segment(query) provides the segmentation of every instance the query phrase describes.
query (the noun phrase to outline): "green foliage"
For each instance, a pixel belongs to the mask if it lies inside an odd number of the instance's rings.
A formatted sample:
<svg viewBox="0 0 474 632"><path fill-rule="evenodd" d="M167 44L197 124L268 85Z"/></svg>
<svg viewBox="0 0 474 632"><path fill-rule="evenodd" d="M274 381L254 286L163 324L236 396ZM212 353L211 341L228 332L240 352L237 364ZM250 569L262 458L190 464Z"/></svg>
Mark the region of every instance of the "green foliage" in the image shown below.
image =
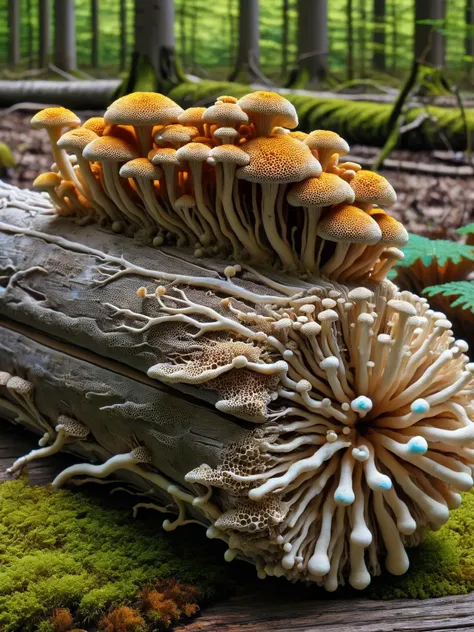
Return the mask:
<svg viewBox="0 0 474 632"><path fill-rule="evenodd" d="M456 232L460 235L464 236L469 235L474 235L474 222L472 222L458 229L457 230Z"/></svg>
<svg viewBox="0 0 474 632"><path fill-rule="evenodd" d="M427 287L423 293L430 297L438 296L449 297L458 297L450 303L450 308L456 308L458 307L463 310L468 310L474 314L474 281L466 281L454 281L439 285Z"/></svg>
<svg viewBox="0 0 474 632"><path fill-rule="evenodd" d="M387 125L393 108L391 104L350 101L343 99L333 99L290 93L284 94L296 107L300 122L299 129L310 132L314 129L328 129L336 131L350 143L355 143L379 146L384 144L388 130ZM428 119L415 129L402 135L399 146L414 149L445 148L444 138L449 138L450 145L455 150L464 150L466 146L466 136L462 117L459 108L428 107L412 108L406 113L405 124L412 122L421 114L427 111L435 118L436 122ZM198 83L186 82L172 89L169 96L183 106L188 107L197 103L212 103L215 98L221 94L229 94L239 97L250 91L250 86L205 80ZM474 109L465 110L468 128L474 135ZM444 134L438 133L441 128Z"/></svg>
<svg viewBox="0 0 474 632"><path fill-rule="evenodd" d="M405 259L399 263L397 267L411 267L416 261L420 260L425 267L430 267L435 261L438 266L443 267L450 263L455 265L459 264L464 260L474 261L474 253L473 249L466 245L455 241L435 239L435 240L414 234L410 234L408 243L403 249Z"/></svg>
<svg viewBox="0 0 474 632"><path fill-rule="evenodd" d="M156 522L152 524L132 519L129 511L102 507L100 501L82 494L65 491L54 492L48 487L30 487L24 478L0 484L0 629L4 632L27 632L38 629L42 632L49 632L48 622L55 608L69 608L75 617L76 628L97 621L108 609L133 603L144 588L166 577L171 577L194 586L202 599L230 586L223 564L216 563L216 548L203 538L192 538L189 531L180 534L163 533Z"/></svg>
<svg viewBox="0 0 474 632"><path fill-rule="evenodd" d="M15 161L11 152L8 146L4 143L0 141L0 169L4 168L13 167L15 166Z"/></svg>

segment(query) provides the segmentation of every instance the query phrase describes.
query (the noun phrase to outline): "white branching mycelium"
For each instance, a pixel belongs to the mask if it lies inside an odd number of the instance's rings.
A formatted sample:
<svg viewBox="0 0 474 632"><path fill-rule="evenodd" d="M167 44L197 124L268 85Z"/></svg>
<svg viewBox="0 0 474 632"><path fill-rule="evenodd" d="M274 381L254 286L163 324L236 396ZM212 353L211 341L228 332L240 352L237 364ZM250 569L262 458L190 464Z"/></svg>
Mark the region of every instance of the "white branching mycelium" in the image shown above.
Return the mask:
<svg viewBox="0 0 474 632"><path fill-rule="evenodd" d="M461 501L460 493L472 488L474 467L474 365L469 362L466 342L455 339L450 322L416 295L398 290L385 276L400 258L408 236L403 226L382 209L395 202L395 193L384 177L339 159L350 151L342 137L319 129L309 134L293 131L298 121L292 104L275 93L255 92L239 100L220 96L212 107L182 109L162 95L137 93L117 100L101 118L90 119L81 126L72 113L50 108L34 117L33 124L47 128L60 149L76 156L77 166L55 149L56 170L40 177L37 185L50 193L59 214L86 217L161 245L192 246L196 256L232 257L237 263L222 264L223 275L195 277L141 268L124 259L105 255L98 285L114 282L129 273L162 283L154 291L140 286L143 312L105 302L104 307L117 324L116 330L143 337L158 333L175 352L148 370L149 377L169 383L194 385L214 392L216 409L245 421L246 437L226 447L219 465L202 464L185 475L195 494L181 489L150 469L142 451L113 456L101 466L77 465L58 476L56 486L77 473L102 478L122 466L170 493L180 512L176 521L163 525L169 529L185 523L185 503L201 513L209 536L227 541L226 559L242 558L255 562L259 576L273 575L317 583L332 591L345 582L360 590L384 567L397 576L409 568L405 547L418 544L426 528L438 529ZM252 281L269 290L266 294L256 293Z"/></svg>
<svg viewBox="0 0 474 632"><path fill-rule="evenodd" d="M392 251L406 244L407 234L402 225L381 209L396 202L395 192L386 179L351 162L339 162L349 149L346 142L334 132L317 130L309 134L291 131L299 124L296 112L290 101L275 93L259 91L245 96L238 101L232 97L220 96L212 107L182 109L167 97L153 93L135 93L118 99L107 110L103 119L95 117L81 125L77 116L64 108L48 108L33 116L32 127L46 129L53 145L54 169L37 177L34 186L49 194L58 214L75 216L84 221L98 221L118 232L124 231L156 246L167 244L193 248L196 256L227 256L254 264L270 264L298 274L331 276L333 280L360 280L372 275L382 279L396 261Z"/></svg>

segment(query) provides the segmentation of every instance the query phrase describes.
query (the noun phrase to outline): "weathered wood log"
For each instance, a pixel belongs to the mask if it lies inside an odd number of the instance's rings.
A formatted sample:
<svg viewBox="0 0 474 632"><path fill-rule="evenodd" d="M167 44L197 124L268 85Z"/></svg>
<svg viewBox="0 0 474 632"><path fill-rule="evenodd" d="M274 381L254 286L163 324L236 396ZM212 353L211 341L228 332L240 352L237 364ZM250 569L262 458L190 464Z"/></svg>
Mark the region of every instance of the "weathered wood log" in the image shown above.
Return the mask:
<svg viewBox="0 0 474 632"><path fill-rule="evenodd" d="M471 399L474 369L466 354L467 344L453 338L450 323L417 296L399 290L376 271L369 279L362 271L373 266L373 251L358 265L359 248L349 252L339 244L329 253L319 276L287 266L288 274L262 264L257 269L217 259L197 259L186 247L149 247L150 231L135 229L133 239L90 224L88 216L76 220L58 216L44 197L0 184L0 404L10 419L41 432L40 448L16 461L12 469L66 447L99 464L80 463L61 472L52 483L56 488L81 475L96 480L117 472L141 490L152 488L160 503L150 505L162 513L171 498L179 516L162 524L168 531L194 518L207 527L207 535L226 541L228 561L238 556L255 563L259 576L274 575L312 581L334 591L344 581L361 590L381 571L381 560L392 574L402 574L409 568L405 547L418 544L426 527L439 529L473 483L471 446L474 436ZM343 284L328 278L337 267L352 266ZM349 207L351 213L366 221L362 210ZM446 410L453 415L445 425Z"/></svg>

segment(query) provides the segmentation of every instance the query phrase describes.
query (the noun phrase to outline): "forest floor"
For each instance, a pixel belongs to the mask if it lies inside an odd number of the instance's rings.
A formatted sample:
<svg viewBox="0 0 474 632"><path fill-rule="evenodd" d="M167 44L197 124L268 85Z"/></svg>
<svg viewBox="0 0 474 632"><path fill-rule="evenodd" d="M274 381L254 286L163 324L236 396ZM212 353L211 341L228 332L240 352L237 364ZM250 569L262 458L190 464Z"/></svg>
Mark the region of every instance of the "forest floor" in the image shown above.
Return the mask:
<svg viewBox="0 0 474 632"><path fill-rule="evenodd" d="M448 176L436 174L436 170L441 164L435 153L429 151L415 152L396 150L390 155L390 159L426 165L433 165L433 173L414 173L407 170L388 169L381 172L391 181L398 195L398 201L390 212L403 222L409 231L415 233L435 238L454 238L456 229L474 220L474 176ZM17 166L9 169L3 177L6 181L24 188L29 187L38 174L49 169L52 158L47 136L43 131L30 129L29 124L32 112L15 112L5 116L0 112L0 140L8 145L12 150ZM375 157L374 148L354 145L351 149L351 157ZM452 165L460 157L446 153L446 165ZM98 113L94 112L77 112L82 121Z"/></svg>

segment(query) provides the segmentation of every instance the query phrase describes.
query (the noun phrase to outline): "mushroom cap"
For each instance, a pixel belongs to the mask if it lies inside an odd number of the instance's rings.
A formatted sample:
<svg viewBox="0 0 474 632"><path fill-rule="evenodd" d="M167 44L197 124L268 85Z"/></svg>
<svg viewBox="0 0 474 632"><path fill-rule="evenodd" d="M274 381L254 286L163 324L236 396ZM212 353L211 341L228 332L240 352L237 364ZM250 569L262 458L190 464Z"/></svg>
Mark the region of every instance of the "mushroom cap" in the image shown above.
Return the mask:
<svg viewBox="0 0 474 632"><path fill-rule="evenodd" d="M103 163L112 162L127 162L140 156L135 148L122 139L111 136L103 136L95 139L86 146L83 151L83 157L91 161L98 161Z"/></svg>
<svg viewBox="0 0 474 632"><path fill-rule="evenodd" d="M304 142L307 137L308 137L308 133L298 130L296 131L290 131L289 134L292 137L302 142Z"/></svg>
<svg viewBox="0 0 474 632"><path fill-rule="evenodd" d="M148 154L148 158L154 164L171 164L176 166L181 164L177 156L177 150L172 148L159 148L157 149L152 149Z"/></svg>
<svg viewBox="0 0 474 632"><path fill-rule="evenodd" d="M219 96L216 100L216 104L217 102L228 103L237 103L238 99L237 98L233 96L223 95L224 96Z"/></svg>
<svg viewBox="0 0 474 632"><path fill-rule="evenodd" d="M265 115L275 118L273 125L294 129L298 124L298 118L296 110L292 103L282 96L274 92L266 91L256 91L243 96L237 103L244 112L252 119L252 114L259 115Z"/></svg>
<svg viewBox="0 0 474 632"><path fill-rule="evenodd" d="M217 162L231 164L241 167L248 165L250 160L248 155L242 148L229 144L224 144L213 148L210 153L210 156Z"/></svg>
<svg viewBox="0 0 474 632"><path fill-rule="evenodd" d="M315 130L308 135L304 141L307 146L312 150L324 150L341 155L346 155L349 151L349 145L343 138L336 133L328 130Z"/></svg>
<svg viewBox="0 0 474 632"><path fill-rule="evenodd" d="M107 124L102 117L92 117L83 122L82 128L89 129L95 132L98 136L102 136L107 126Z"/></svg>
<svg viewBox="0 0 474 632"><path fill-rule="evenodd" d="M299 182L307 178L321 175L321 167L307 146L299 141L286 135L276 135L269 137L259 137L244 143L239 147L249 155L250 161L249 165L241 168L237 172L237 177L253 182L264 183L282 183Z"/></svg>
<svg viewBox="0 0 474 632"><path fill-rule="evenodd" d="M31 127L35 129L45 129L59 127L67 127L74 128L80 126L81 122L79 118L74 113L68 109L63 107L53 107L51 108L47 108L42 110L33 116L30 122Z"/></svg>
<svg viewBox="0 0 474 632"><path fill-rule="evenodd" d="M307 179L292 185L287 195L287 199L290 205L307 207L312 206L330 206L343 203L352 203L354 200L354 194L350 186L346 181L334 174L322 172L320 176Z"/></svg>
<svg viewBox="0 0 474 632"><path fill-rule="evenodd" d="M176 208L181 209L190 209L196 206L196 201L194 197L192 195L188 194L184 194L177 199L175 203Z"/></svg>
<svg viewBox="0 0 474 632"><path fill-rule="evenodd" d="M57 142L58 147L73 153L79 153L81 154L87 144L99 137L95 132L89 129L81 127L69 131L62 135Z"/></svg>
<svg viewBox="0 0 474 632"><path fill-rule="evenodd" d="M80 439L84 439L89 435L90 429L84 424L74 419L68 417L64 415L59 415L57 421L57 425L62 426L67 435L76 438Z"/></svg>
<svg viewBox="0 0 474 632"><path fill-rule="evenodd" d="M177 150L176 155L179 161L194 162L205 162L210 155L210 147L202 143L197 143L191 142Z"/></svg>
<svg viewBox="0 0 474 632"><path fill-rule="evenodd" d="M33 183L33 188L44 191L59 186L62 180L61 176L54 172L46 172L37 176Z"/></svg>
<svg viewBox="0 0 474 632"><path fill-rule="evenodd" d="M390 247L383 251L382 255L379 257L382 259L387 259L389 258L398 261L403 261L405 257L405 255L402 250L399 249L395 247Z"/></svg>
<svg viewBox="0 0 474 632"><path fill-rule="evenodd" d="M124 178L141 178L151 180L158 180L163 175L163 171L159 166L152 163L148 158L140 157L141 158L136 158L122 165L119 175Z"/></svg>
<svg viewBox="0 0 474 632"><path fill-rule="evenodd" d="M202 122L203 115L206 111L206 107L190 107L183 111L178 117L178 123L185 125L189 125L193 126Z"/></svg>
<svg viewBox="0 0 474 632"><path fill-rule="evenodd" d="M155 136L155 140L162 140L171 144L184 143L188 143L200 133L196 127L188 125L182 125L178 123L170 125L163 129Z"/></svg>
<svg viewBox="0 0 474 632"><path fill-rule="evenodd" d="M237 104L225 102L217 102L216 105L209 107L203 115L203 121L207 123L214 124L225 127L231 126L235 126L248 123L248 116Z"/></svg>
<svg viewBox="0 0 474 632"><path fill-rule="evenodd" d="M144 126L164 125L178 121L178 116L184 111L181 107L169 98L161 94L152 92L136 92L124 96L113 102L107 109L104 115L105 122L109 124L114 124L133 125L137 127Z"/></svg>
<svg viewBox="0 0 474 632"><path fill-rule="evenodd" d="M340 205L331 209L323 218L320 222L317 229L317 234L323 239L335 242L344 242L357 243L369 245L374 245L381 239L382 233L376 221L369 215L359 208L349 205Z"/></svg>
<svg viewBox="0 0 474 632"><path fill-rule="evenodd" d="M393 188L386 178L377 173L367 170L362 169L357 171L355 177L351 180L350 185L354 191L356 200L361 202L384 205L388 206L394 204L397 198L396 194Z"/></svg>
<svg viewBox="0 0 474 632"><path fill-rule="evenodd" d="M213 132L213 136L218 139L226 138L230 138L234 139L240 135L238 131L232 127L220 127Z"/></svg>
<svg viewBox="0 0 474 632"><path fill-rule="evenodd" d="M378 224L382 232L381 243L391 247L395 247L399 248L404 246L408 241L408 233L403 225L394 218L390 216L380 209L381 212L375 213L371 213L370 215Z"/></svg>

